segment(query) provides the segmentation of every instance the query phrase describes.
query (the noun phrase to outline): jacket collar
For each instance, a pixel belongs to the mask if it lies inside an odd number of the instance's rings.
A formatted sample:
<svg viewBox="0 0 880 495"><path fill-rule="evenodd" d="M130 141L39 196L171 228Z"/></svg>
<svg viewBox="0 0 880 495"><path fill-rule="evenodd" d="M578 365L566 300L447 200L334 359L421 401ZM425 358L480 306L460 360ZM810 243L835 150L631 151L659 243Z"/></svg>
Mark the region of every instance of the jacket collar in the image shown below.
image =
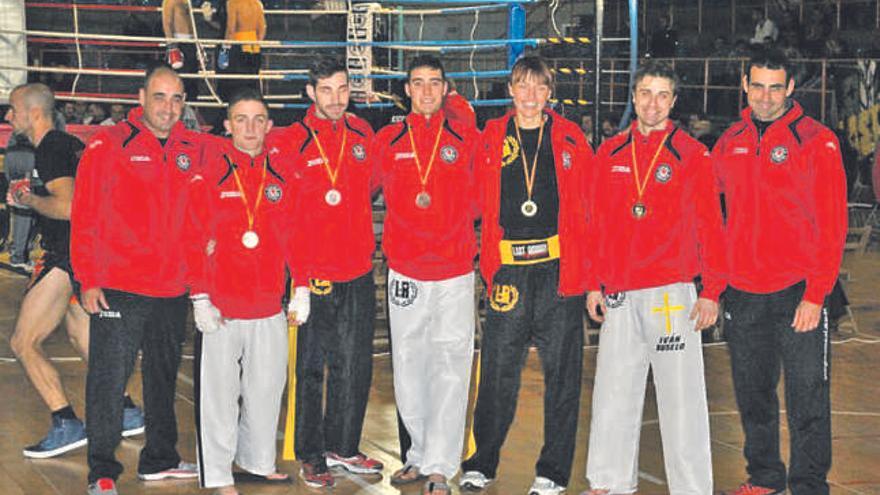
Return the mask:
<svg viewBox="0 0 880 495"><path fill-rule="evenodd" d="M129 111L126 122L131 126L137 129L140 134L153 136L157 143L159 138L155 136L151 130L144 123L143 118L144 110L142 106L139 106ZM168 141L178 141L186 129L182 122L178 120L173 126L168 136Z"/></svg>
<svg viewBox="0 0 880 495"><path fill-rule="evenodd" d="M790 99L791 105L787 111L781 116L770 124L765 131L765 135L770 132L781 127L786 127L803 116L803 110L800 104L796 100ZM757 128L752 118L752 111L751 107L746 107L741 113L741 117L746 127L753 131L757 136Z"/></svg>

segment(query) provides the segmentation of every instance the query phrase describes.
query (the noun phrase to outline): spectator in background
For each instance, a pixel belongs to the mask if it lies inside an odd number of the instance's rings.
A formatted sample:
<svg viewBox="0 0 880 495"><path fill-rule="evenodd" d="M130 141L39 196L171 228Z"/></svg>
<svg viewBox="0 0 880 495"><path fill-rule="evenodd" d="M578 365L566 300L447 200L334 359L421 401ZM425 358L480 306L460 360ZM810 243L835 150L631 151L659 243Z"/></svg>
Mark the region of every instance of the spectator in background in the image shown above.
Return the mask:
<svg viewBox="0 0 880 495"><path fill-rule="evenodd" d="M620 120L614 116L608 116L603 119L601 125L601 134L603 134L599 137L603 140L613 136L617 134L618 130L617 125L614 123Z"/></svg>
<svg viewBox="0 0 880 495"><path fill-rule="evenodd" d="M98 125L104 121L107 117L106 111L103 105L99 103L92 103L88 105L86 115L83 121L83 125Z"/></svg>
<svg viewBox="0 0 880 495"><path fill-rule="evenodd" d="M61 112L64 119L65 124L77 124L76 108L73 102L67 101L69 102L65 102L61 109Z"/></svg>
<svg viewBox="0 0 880 495"><path fill-rule="evenodd" d="M113 104L110 108L110 116L101 122L101 125L114 125L119 122L125 119L126 115L126 109L124 105L120 104Z"/></svg>
<svg viewBox="0 0 880 495"><path fill-rule="evenodd" d="M762 9L755 9L752 13L752 18L755 23L755 29L753 38L750 41L751 44L763 44L769 42L776 42L779 35L779 31L774 21L768 17Z"/></svg>
<svg viewBox="0 0 880 495"><path fill-rule="evenodd" d="M88 104L84 101L74 101L74 106L75 124L84 124L88 109Z"/></svg>
<svg viewBox="0 0 880 495"><path fill-rule="evenodd" d="M659 20L659 28L651 37L649 52L651 57L658 58L670 58L675 56L676 48L678 44L677 33L673 28L671 19L667 16L661 16Z"/></svg>
<svg viewBox="0 0 880 495"><path fill-rule="evenodd" d="M593 142L593 131L594 127L593 122L592 115L588 113L581 114L580 123L580 127L582 131L586 137L587 140L592 146Z"/></svg>
<svg viewBox="0 0 880 495"><path fill-rule="evenodd" d="M11 228L10 265L26 272L31 272L33 268L30 258L30 248L35 232L35 217L32 209L28 206L16 204L12 201L7 200L7 207L10 212ZM29 180L33 172L35 161L33 145L24 133L12 132L6 145L6 153L4 163L4 175L8 181L10 190L14 190L18 184Z"/></svg>

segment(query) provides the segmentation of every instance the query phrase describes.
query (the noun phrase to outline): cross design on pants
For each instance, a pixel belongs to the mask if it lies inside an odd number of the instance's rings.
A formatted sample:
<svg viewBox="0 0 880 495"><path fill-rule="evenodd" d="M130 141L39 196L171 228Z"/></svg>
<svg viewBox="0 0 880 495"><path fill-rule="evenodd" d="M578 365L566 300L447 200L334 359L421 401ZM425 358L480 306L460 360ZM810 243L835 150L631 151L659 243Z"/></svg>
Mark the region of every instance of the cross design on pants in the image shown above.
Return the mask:
<svg viewBox="0 0 880 495"><path fill-rule="evenodd" d="M663 313L665 317L665 330L667 335L671 335L672 331L671 317L671 313L678 311L682 311L686 308L682 305L669 306L669 294L664 292L663 297L663 301L664 303L662 307L656 307L651 309L651 313Z"/></svg>

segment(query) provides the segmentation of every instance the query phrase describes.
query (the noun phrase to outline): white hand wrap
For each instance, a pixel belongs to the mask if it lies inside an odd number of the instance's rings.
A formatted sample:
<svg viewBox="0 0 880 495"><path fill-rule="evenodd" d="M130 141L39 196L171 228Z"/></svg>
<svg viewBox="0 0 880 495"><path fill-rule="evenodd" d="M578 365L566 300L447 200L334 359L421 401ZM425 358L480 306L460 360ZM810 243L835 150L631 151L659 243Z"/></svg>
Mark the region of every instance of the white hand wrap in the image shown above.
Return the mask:
<svg viewBox="0 0 880 495"><path fill-rule="evenodd" d="M310 292L308 287L301 286L303 287L296 287L292 298L288 306L288 313L289 317L296 321L299 325L303 324L307 321L310 311Z"/></svg>
<svg viewBox="0 0 880 495"><path fill-rule="evenodd" d="M194 321L198 330L204 333L213 333L220 329L222 322L222 318L219 309L214 306L207 294L199 294L191 296L193 308Z"/></svg>

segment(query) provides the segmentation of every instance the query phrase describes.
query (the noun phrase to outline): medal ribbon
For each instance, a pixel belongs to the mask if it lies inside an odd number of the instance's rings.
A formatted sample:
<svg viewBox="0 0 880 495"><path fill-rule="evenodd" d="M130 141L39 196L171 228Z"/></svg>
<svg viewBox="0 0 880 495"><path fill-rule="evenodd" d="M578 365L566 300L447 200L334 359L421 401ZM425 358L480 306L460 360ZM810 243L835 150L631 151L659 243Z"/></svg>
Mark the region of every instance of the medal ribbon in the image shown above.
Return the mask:
<svg viewBox="0 0 880 495"><path fill-rule="evenodd" d="M428 164L426 171L423 176L421 162L419 158L414 139L412 130L412 126L408 126L408 134L417 168L422 189L423 192L426 188L427 181L430 175L439 145L441 134L442 136L443 126L445 121L441 121L438 130Z"/></svg>
<svg viewBox="0 0 880 495"><path fill-rule="evenodd" d="M518 121L514 115L514 120L517 140L520 150L520 155L523 166L524 178L527 191L527 197L528 201L532 200L533 187L535 182L536 166L542 142L545 124L542 116L542 121L540 129L536 148L532 162L531 170L529 171L527 160L525 156L525 149L522 142Z"/></svg>
<svg viewBox="0 0 880 495"><path fill-rule="evenodd" d="M342 143L338 152L335 170L331 169L327 156L316 133L310 129L310 131L315 141L325 169L330 180L332 189L336 187L335 186L339 172L341 168L343 154L346 146L347 136L347 130L343 121L343 132Z"/></svg>
<svg viewBox="0 0 880 495"><path fill-rule="evenodd" d="M237 166L233 166L233 174L244 205L248 220L248 231L252 231L257 211L260 205L263 196L262 192L265 184L266 174L269 162L268 155L265 159L262 174L260 185L257 191L257 198L253 210L250 209L245 190L237 170Z"/></svg>
<svg viewBox="0 0 880 495"><path fill-rule="evenodd" d="M660 153L663 148L670 133L667 132L663 137L659 145L656 150L650 163L649 168L643 180L640 181L640 176L636 154L636 138L634 135L631 145L631 149L633 164L633 176L638 194L637 203L640 203L646 189L649 178L657 162Z"/></svg>

